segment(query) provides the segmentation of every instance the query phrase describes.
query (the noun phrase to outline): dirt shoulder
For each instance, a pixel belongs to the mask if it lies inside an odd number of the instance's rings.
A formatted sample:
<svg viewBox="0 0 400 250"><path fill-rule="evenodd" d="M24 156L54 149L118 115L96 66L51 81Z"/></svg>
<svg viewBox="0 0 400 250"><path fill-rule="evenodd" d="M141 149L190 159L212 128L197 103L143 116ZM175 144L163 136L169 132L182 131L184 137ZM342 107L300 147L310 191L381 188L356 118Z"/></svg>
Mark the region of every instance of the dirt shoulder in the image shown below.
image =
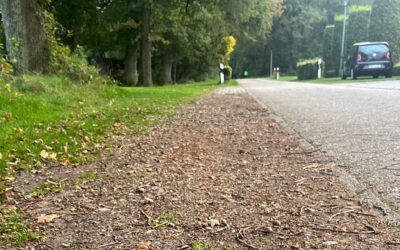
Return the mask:
<svg viewBox="0 0 400 250"><path fill-rule="evenodd" d="M29 246L41 249L242 249L399 249L400 229L390 225L381 210L363 201L358 195L347 190L340 180L333 163L325 160L301 147L295 135L289 134L274 120L271 114L238 88L230 88L207 96L181 113L171 124L154 129L146 136L117 138L121 145L111 153L105 154L100 161L94 164L77 168L52 169L27 175L26 189L15 190L15 200L11 200L9 206L17 206L32 223L35 231L44 236L40 242L32 242ZM51 194L32 196L32 183L50 178L62 183L62 188Z"/></svg>

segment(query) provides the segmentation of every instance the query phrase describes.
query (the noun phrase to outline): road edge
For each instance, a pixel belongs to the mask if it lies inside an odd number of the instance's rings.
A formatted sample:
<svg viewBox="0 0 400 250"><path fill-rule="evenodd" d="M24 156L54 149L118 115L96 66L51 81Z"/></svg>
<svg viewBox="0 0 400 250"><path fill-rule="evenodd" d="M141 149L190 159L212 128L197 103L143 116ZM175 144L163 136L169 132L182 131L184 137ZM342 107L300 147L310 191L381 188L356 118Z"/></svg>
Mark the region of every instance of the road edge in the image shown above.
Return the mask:
<svg viewBox="0 0 400 250"><path fill-rule="evenodd" d="M388 219L390 223L400 228L400 214L397 212L384 202L367 187L358 180L356 176L352 173L340 167L346 167L339 164L336 159L328 154L328 152L321 150L313 141L305 139L299 132L289 126L289 124L281 117L276 114L274 110L259 100L256 96L252 94L244 88L239 83L239 87L243 88L245 92L259 104L262 108L266 109L271 112L272 118L285 130L290 134L296 137L301 147L310 152L315 152L321 159L325 159L334 162L337 168L333 168L339 175L339 180L345 184L346 188L358 195L363 199L361 200L370 204L375 208L381 211L384 216Z"/></svg>

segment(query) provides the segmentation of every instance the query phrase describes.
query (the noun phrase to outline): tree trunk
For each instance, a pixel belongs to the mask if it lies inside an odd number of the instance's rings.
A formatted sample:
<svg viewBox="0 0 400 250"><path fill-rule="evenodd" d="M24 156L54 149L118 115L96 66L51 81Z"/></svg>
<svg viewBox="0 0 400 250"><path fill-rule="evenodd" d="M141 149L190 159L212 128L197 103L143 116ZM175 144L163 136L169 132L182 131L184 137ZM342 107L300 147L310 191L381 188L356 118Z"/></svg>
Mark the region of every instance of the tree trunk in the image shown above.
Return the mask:
<svg viewBox="0 0 400 250"><path fill-rule="evenodd" d="M140 75L141 77L141 82L142 86L152 86L153 83L152 78L152 58L151 52L152 46L150 34L151 16L151 5L148 1L144 1L141 22L141 65L140 69L141 69Z"/></svg>
<svg viewBox="0 0 400 250"><path fill-rule="evenodd" d="M173 83L176 84L177 82L177 65L176 61L173 65Z"/></svg>
<svg viewBox="0 0 400 250"><path fill-rule="evenodd" d="M49 46L46 31L44 26L43 11L37 0L0 0L0 10L2 14L5 33L6 35L6 45L9 58L14 62L16 73L19 74L30 72L43 72L47 69L49 61Z"/></svg>
<svg viewBox="0 0 400 250"><path fill-rule="evenodd" d="M172 67L173 65L171 61L167 59L165 59L163 63L162 72L162 84L166 84L171 83L173 82L172 77Z"/></svg>
<svg viewBox="0 0 400 250"><path fill-rule="evenodd" d="M127 47L125 58L125 65L124 74L123 78L125 83L130 86L134 86L137 85L138 81L138 72L137 68L138 52L138 48L135 44L131 43L129 43Z"/></svg>

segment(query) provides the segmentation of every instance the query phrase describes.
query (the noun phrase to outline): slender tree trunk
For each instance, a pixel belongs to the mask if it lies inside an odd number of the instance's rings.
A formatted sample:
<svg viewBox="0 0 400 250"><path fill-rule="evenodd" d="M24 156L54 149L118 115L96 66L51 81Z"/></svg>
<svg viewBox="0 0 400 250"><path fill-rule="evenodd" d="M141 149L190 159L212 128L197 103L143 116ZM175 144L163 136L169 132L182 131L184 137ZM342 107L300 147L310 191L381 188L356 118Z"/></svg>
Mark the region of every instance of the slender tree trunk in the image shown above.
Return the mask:
<svg viewBox="0 0 400 250"><path fill-rule="evenodd" d="M123 77L126 84L130 86L134 86L137 85L138 81L138 72L137 68L138 54L138 48L136 44L130 43L127 47L125 58L125 66L124 75Z"/></svg>
<svg viewBox="0 0 400 250"><path fill-rule="evenodd" d="M172 61L167 58L165 58L163 63L162 72L162 84L166 84L171 83L173 82L172 77L172 65L173 67Z"/></svg>
<svg viewBox="0 0 400 250"><path fill-rule="evenodd" d="M49 47L48 40L44 24L43 14L43 10L37 0L0 0L0 10L2 14L5 33L6 35L6 45L9 58L14 62L15 69L17 74L20 74L28 72L43 72L47 69L49 61Z"/></svg>
<svg viewBox="0 0 400 250"><path fill-rule="evenodd" d="M173 83L176 84L177 82L177 65L176 61L173 65Z"/></svg>
<svg viewBox="0 0 400 250"><path fill-rule="evenodd" d="M148 1L144 1L141 22L141 65L140 70L141 68L141 86L152 86L153 83L152 78L152 57L151 52L152 46L150 34L151 16L151 5Z"/></svg>

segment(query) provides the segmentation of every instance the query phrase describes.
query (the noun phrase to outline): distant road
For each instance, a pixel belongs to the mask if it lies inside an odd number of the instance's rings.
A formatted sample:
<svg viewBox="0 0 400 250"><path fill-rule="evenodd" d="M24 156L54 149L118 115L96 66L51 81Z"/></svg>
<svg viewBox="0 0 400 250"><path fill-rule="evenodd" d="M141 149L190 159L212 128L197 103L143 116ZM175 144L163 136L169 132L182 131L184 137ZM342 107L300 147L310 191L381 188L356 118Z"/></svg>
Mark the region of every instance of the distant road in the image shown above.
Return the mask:
<svg viewBox="0 0 400 250"><path fill-rule="evenodd" d="M330 154L336 158L339 163L350 167L350 171L355 175L368 183L372 184L373 190L383 201L392 206L395 210L400 211L400 81L393 81L362 83L340 84L330 85L280 82L258 79L239 80L240 85L260 101L266 105L280 117L290 126L306 139L313 141Z"/></svg>

